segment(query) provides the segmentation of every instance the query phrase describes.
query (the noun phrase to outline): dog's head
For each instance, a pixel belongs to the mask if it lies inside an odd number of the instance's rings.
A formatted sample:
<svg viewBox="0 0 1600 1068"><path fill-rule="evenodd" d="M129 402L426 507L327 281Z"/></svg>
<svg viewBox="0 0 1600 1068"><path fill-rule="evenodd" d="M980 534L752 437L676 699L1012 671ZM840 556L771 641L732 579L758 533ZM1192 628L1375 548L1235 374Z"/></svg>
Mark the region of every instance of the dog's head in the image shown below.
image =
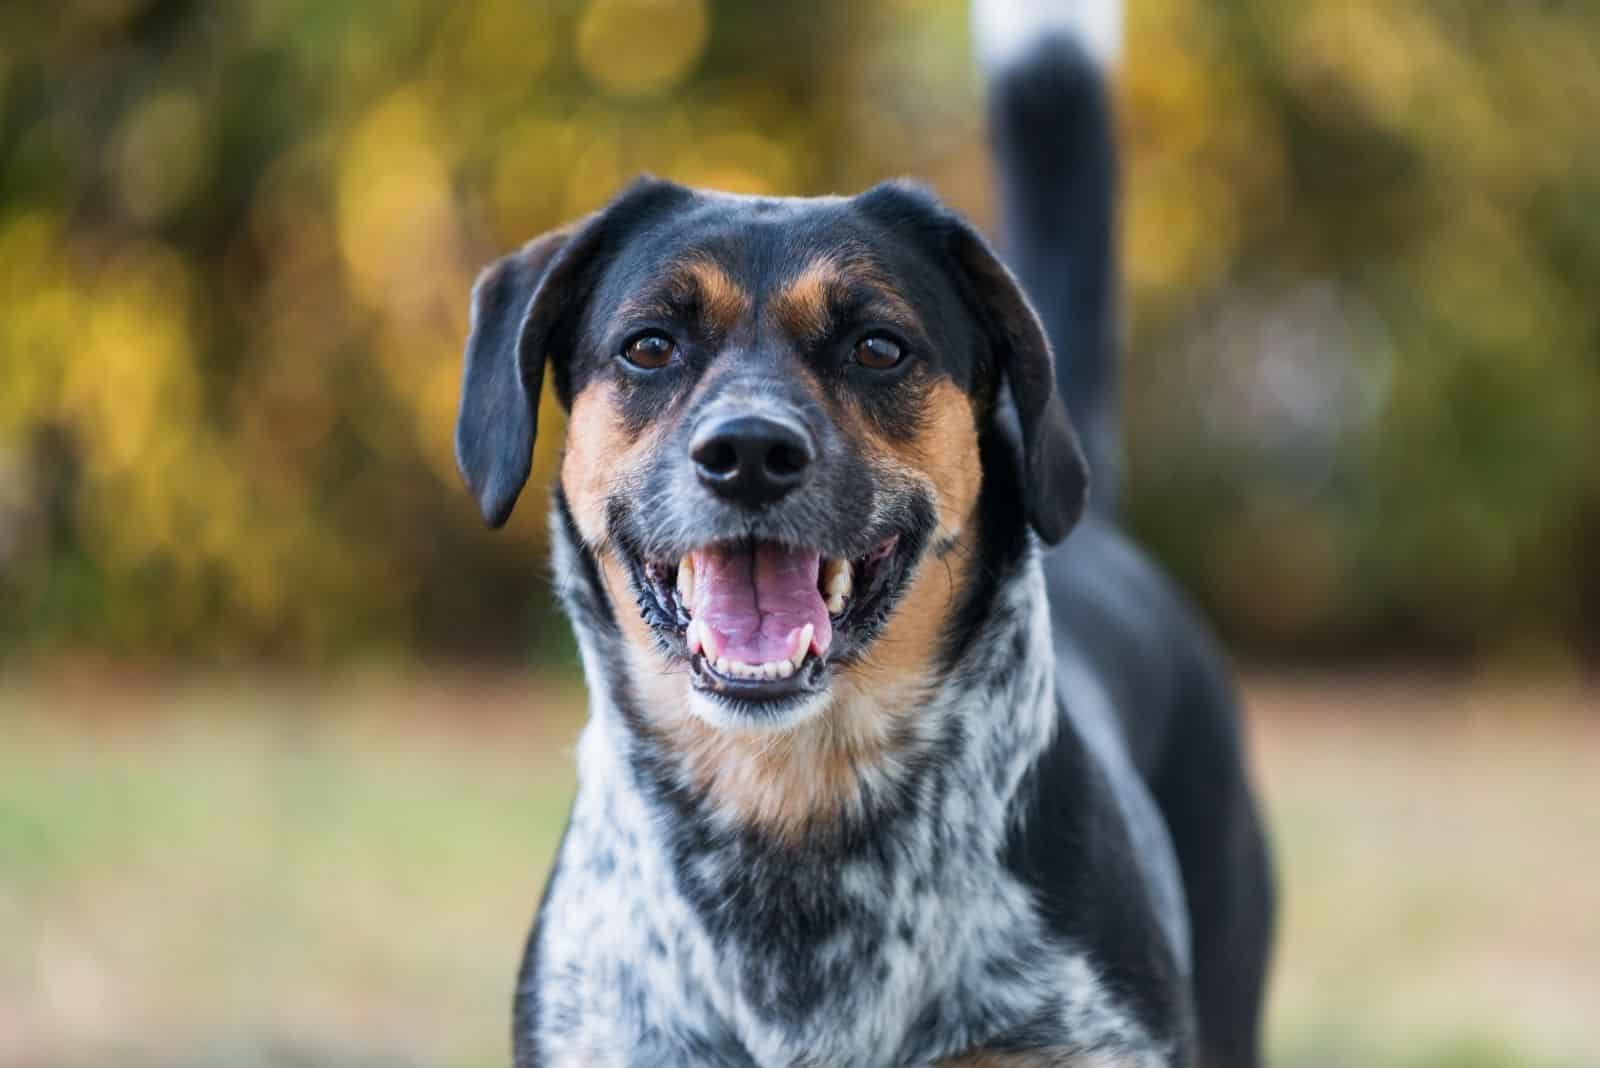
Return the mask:
<svg viewBox="0 0 1600 1068"><path fill-rule="evenodd" d="M1019 535L1028 525L1048 544L1063 538L1083 509L1087 477L1080 449L1054 385L1051 355L1038 320L1007 270L971 228L916 187L891 183L850 199L735 198L645 178L596 215L538 239L487 269L475 289L457 444L460 467L491 526L505 521L528 475L539 396L547 364L569 421L557 501L628 649L628 669L653 697L681 695L700 718L719 728L786 727L827 706L831 694L886 670L926 677L964 600L991 578L976 566L979 498Z"/></svg>

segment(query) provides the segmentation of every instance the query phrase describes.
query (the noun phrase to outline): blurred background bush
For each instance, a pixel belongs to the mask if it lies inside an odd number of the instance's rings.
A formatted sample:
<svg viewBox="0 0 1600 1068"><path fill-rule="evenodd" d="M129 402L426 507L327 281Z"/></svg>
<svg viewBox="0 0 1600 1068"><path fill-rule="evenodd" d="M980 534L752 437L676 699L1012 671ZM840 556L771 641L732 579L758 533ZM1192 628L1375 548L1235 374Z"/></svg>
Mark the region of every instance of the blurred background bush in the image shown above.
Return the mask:
<svg viewBox="0 0 1600 1068"><path fill-rule="evenodd" d="M502 536L487 536L456 479L450 442L469 287L476 267L538 232L597 206L638 170L747 193L845 193L898 173L920 176L982 222L993 217L977 82L970 66L965 4L954 0L819 0L793 5L671 0L326 3L321 0L77 0L0 7L0 659L34 664L64 656L323 665L360 657L551 657L567 640L538 579L545 556L538 493ZM1243 652L1304 659L1366 654L1492 657L1573 666L1600 648L1600 40L1600 7L1590 3L1132 0L1122 85L1130 502L1137 524ZM542 434L534 479L546 485L561 434Z"/></svg>

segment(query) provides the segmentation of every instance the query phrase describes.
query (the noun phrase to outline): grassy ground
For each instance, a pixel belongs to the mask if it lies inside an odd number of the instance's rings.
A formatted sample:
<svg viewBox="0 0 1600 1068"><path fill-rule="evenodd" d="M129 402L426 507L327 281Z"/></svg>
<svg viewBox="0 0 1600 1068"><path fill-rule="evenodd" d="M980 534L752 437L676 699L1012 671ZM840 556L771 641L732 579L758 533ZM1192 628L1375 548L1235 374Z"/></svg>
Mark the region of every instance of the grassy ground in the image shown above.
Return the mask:
<svg viewBox="0 0 1600 1068"><path fill-rule="evenodd" d="M522 936L563 818L581 696L567 685L435 678L306 689L273 685L0 689L0 1066L505 1065L508 995ZM1449 1068L1592 1065L1600 1055L1600 722L1595 695L1394 681L1256 679L1249 688L1256 757L1278 845L1286 905L1270 1028L1275 1065Z"/></svg>

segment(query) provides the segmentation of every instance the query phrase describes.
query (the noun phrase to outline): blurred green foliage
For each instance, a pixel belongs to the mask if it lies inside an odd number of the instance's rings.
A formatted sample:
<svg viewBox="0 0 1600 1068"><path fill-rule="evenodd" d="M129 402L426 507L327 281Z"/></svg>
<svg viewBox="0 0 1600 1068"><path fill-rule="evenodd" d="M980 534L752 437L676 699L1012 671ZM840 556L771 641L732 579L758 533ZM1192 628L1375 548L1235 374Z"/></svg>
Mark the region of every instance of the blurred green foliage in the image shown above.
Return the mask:
<svg viewBox="0 0 1600 1068"><path fill-rule="evenodd" d="M802 5L666 0L390 2L86 0L0 7L0 657L95 650L111 655L330 660L358 652L506 653L562 640L538 578L545 552L538 491L503 535L487 536L456 480L450 442L469 287L477 266L530 236L598 205L637 170L748 193L844 193L901 172L921 177L983 222L993 215L964 4L948 0L820 0ZM1132 0L1121 99L1125 154L1126 404L1133 518L1234 638L1257 648L1580 652L1600 628L1600 350L1600 8L1582 3ZM534 479L548 484L561 425L548 403Z"/></svg>

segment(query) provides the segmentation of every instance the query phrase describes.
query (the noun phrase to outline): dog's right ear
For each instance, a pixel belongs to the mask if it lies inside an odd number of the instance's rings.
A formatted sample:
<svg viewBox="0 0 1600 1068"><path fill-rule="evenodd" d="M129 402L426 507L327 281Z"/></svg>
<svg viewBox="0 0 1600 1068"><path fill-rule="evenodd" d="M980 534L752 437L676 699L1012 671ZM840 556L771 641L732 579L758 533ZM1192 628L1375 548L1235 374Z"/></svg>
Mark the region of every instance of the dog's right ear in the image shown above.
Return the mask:
<svg viewBox="0 0 1600 1068"><path fill-rule="evenodd" d="M547 359L568 360L570 353L551 349L571 338L571 328L594 282L596 265L618 246L624 231L655 212L667 200L688 195L682 186L642 177L605 208L576 223L545 234L485 269L474 286L461 398L455 441L458 467L490 527L500 527L509 516L530 472L540 393Z"/></svg>
<svg viewBox="0 0 1600 1068"><path fill-rule="evenodd" d="M477 497L486 524L500 527L508 517L529 473L546 352L538 338L524 351L523 339L534 316L535 299L553 262L585 223L546 233L489 266L480 275L472 291L471 319L455 442L458 467L471 492Z"/></svg>

